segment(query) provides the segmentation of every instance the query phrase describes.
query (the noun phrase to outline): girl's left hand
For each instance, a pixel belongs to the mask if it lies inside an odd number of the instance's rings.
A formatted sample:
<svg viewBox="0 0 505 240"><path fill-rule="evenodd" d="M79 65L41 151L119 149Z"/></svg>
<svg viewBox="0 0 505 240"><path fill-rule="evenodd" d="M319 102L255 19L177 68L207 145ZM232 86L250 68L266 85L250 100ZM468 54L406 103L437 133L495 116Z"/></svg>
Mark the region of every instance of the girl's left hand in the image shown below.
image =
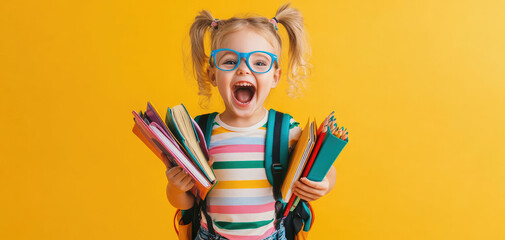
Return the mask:
<svg viewBox="0 0 505 240"><path fill-rule="evenodd" d="M328 178L326 177L320 182L311 181L304 177L295 183L293 189L293 193L298 196L302 199L306 201L313 201L318 199L327 194L330 186Z"/></svg>

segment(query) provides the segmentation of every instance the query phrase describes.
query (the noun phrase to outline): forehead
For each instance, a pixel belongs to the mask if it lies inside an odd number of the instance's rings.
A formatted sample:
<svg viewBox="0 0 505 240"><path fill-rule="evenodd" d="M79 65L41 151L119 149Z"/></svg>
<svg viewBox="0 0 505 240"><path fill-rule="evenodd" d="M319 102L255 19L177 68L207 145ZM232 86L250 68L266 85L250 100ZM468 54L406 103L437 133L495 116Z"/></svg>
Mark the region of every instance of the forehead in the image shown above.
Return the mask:
<svg viewBox="0 0 505 240"><path fill-rule="evenodd" d="M249 29L240 30L232 33L227 34L222 40L219 48L229 48L241 52L264 51L271 52L275 54L278 54L276 49L272 45L263 35L258 33L255 31Z"/></svg>

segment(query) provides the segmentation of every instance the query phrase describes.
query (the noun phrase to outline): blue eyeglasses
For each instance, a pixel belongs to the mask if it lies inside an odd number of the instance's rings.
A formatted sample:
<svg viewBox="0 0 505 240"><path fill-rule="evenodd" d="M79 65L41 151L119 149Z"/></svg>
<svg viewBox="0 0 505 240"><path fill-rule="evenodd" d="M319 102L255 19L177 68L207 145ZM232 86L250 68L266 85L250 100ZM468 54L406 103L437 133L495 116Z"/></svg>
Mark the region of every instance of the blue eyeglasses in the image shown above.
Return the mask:
<svg viewBox="0 0 505 240"><path fill-rule="evenodd" d="M231 49L223 48L211 51L211 58L209 58L209 64L212 64L212 58L214 60L214 64L219 70L226 71L232 71L236 69L240 64L242 58L245 58L247 65L252 72L262 74L270 71L274 62L278 65L277 56L269 52L263 51L255 51L247 53L242 53Z"/></svg>

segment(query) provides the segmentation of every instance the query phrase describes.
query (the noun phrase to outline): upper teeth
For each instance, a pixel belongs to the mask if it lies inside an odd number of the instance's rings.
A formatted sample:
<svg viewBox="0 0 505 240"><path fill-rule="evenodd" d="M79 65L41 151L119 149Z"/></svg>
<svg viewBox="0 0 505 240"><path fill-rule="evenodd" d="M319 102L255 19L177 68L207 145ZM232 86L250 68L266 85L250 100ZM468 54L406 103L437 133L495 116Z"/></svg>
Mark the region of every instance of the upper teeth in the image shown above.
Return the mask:
<svg viewBox="0 0 505 240"><path fill-rule="evenodd" d="M244 82L240 82L242 83L237 83L236 86L254 86L252 84Z"/></svg>

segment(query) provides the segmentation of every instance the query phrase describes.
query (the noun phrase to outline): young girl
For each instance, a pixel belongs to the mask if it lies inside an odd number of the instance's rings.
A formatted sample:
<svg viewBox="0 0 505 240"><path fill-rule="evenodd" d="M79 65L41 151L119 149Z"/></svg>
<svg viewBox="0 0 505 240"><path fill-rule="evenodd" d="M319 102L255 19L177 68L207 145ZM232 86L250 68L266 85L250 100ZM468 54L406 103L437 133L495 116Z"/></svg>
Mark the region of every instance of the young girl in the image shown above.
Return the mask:
<svg viewBox="0 0 505 240"><path fill-rule="evenodd" d="M190 30L193 64L199 86L199 94L210 98L211 86L217 87L225 105L225 110L216 116L209 145L209 153L215 174L219 182L207 196L206 201L208 214L212 220L209 224L203 216L197 239L285 239L282 223L276 230L275 217L275 201L272 188L267 178L263 162L268 111L263 105L271 90L277 86L281 77L280 59L281 49L281 40L278 31L278 23L282 24L287 31L289 38L289 53L288 82L294 88L304 75L296 75L307 65L303 57L306 52L303 19L297 10L284 5L277 12L274 18L259 17L220 19L216 19L207 11L200 12ZM192 178L179 167L174 167L166 171L168 180L167 195L171 204L178 209L190 209L193 205L196 199L189 191L193 186ZM335 181L335 170L333 167L322 182L313 182L304 178L295 184L293 192L305 201L313 201L327 194L333 188ZM297 122L292 119L289 137L291 150L294 146L301 132ZM211 53L208 57L204 48L204 36L207 31L211 31ZM215 233L209 232L211 223Z"/></svg>

